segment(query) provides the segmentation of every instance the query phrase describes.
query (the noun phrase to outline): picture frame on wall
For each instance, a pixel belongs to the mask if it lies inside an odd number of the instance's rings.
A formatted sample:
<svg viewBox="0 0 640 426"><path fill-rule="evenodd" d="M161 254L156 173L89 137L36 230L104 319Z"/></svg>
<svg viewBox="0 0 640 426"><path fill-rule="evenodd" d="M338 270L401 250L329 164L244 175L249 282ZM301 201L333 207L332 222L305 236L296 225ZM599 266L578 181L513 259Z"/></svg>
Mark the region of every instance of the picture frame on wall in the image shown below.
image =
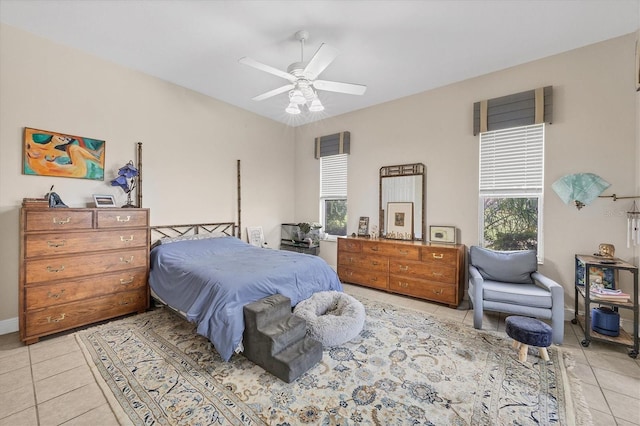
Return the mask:
<svg viewBox="0 0 640 426"><path fill-rule="evenodd" d="M387 238L396 239L405 239L409 240L413 239L413 202L389 202L387 205L387 215L386 234Z"/></svg>
<svg viewBox="0 0 640 426"><path fill-rule="evenodd" d="M104 180L105 154L105 141L87 137L77 136L25 127L24 132L23 155L23 175L64 177L97 180Z"/></svg>
<svg viewBox="0 0 640 426"><path fill-rule="evenodd" d="M455 244L456 242L456 230L455 226L438 226L434 225L429 227L430 241L433 242Z"/></svg>
<svg viewBox="0 0 640 426"><path fill-rule="evenodd" d="M358 231L357 235L360 236L367 236L369 233L369 217L359 217Z"/></svg>
<svg viewBox="0 0 640 426"><path fill-rule="evenodd" d="M93 194L94 204L95 202L95 207L99 208L116 207L115 201L115 197L113 195L109 195Z"/></svg>

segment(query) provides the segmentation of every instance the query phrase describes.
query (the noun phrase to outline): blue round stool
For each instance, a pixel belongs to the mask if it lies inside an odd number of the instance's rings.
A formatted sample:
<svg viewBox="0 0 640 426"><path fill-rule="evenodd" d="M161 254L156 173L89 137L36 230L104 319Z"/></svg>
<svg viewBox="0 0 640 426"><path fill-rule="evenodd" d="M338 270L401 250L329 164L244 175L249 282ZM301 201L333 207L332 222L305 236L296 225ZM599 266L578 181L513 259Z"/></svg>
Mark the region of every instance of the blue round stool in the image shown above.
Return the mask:
<svg viewBox="0 0 640 426"><path fill-rule="evenodd" d="M537 319L533 318L518 316L510 316L505 319L506 329L506 333L509 337L514 338L513 347L519 350L519 360L526 363L527 357L528 345L538 347L540 356L544 361L549 361L549 357L546 348L550 346L552 341L552 328L547 324Z"/></svg>

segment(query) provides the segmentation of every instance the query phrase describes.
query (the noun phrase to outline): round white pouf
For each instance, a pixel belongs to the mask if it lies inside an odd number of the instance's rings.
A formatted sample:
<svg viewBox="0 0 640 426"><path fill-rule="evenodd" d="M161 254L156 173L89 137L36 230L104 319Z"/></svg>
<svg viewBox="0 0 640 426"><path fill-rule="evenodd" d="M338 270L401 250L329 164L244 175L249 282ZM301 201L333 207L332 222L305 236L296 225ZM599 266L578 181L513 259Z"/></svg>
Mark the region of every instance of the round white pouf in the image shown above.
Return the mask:
<svg viewBox="0 0 640 426"><path fill-rule="evenodd" d="M365 309L361 302L347 294L335 291L316 292L309 298L297 304L292 313L307 321L307 332L309 336L321 342L323 346L334 346L342 344L356 337L364 327L365 317Z"/></svg>

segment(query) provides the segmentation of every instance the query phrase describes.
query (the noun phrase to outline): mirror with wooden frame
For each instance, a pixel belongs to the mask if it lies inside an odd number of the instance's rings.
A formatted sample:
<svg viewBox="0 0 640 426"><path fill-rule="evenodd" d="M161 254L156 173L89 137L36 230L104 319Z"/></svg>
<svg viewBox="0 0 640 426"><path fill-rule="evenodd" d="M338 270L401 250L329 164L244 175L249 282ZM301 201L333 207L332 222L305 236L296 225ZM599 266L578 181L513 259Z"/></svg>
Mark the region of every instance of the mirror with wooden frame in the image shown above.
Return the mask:
<svg viewBox="0 0 640 426"><path fill-rule="evenodd" d="M380 236L387 238L426 241L426 223L425 219L426 207L425 202L426 180L426 166L421 163L399 165L380 167L379 192L379 220ZM410 229L401 227L410 216L412 225ZM408 215L409 202L412 206L412 214ZM392 216L387 215L391 209ZM403 212L398 215L398 211Z"/></svg>

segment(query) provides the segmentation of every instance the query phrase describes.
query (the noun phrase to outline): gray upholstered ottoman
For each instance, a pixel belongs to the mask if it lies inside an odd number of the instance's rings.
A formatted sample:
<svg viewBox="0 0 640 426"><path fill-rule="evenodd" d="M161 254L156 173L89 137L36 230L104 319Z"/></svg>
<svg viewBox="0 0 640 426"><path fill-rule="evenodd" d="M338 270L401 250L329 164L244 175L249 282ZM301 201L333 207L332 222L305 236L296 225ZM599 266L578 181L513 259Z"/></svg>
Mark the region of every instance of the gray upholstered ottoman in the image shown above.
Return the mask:
<svg viewBox="0 0 640 426"><path fill-rule="evenodd" d="M538 347L540 356L544 361L549 361L549 357L546 348L549 347L552 341L552 329L549 325L538 319L520 316L508 316L505 321L507 335L514 339L513 347L519 350L519 360L526 363L527 357L528 345Z"/></svg>

